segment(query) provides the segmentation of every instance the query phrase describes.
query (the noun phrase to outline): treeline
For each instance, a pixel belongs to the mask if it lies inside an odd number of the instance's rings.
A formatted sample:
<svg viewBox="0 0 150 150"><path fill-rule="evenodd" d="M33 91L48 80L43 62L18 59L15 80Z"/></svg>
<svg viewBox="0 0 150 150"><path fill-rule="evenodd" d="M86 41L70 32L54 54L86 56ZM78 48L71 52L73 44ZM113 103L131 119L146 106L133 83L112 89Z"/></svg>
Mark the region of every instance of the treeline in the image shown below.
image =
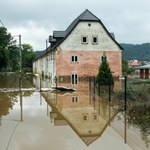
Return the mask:
<svg viewBox="0 0 150 150"><path fill-rule="evenodd" d="M123 53L122 51L123 57L123 59L128 60L137 60L146 61L150 61L150 43L136 44L137 45L131 44L129 44L121 43L121 45L124 49Z"/></svg>
<svg viewBox="0 0 150 150"><path fill-rule="evenodd" d="M6 28L2 27L0 27L0 72L2 72L19 71L20 67L20 52L19 43L16 39L17 38L16 36L14 40L14 38L7 30ZM29 44L23 44L21 45L22 57L22 70L25 71L32 71L32 63L35 58L35 54L31 45Z"/></svg>

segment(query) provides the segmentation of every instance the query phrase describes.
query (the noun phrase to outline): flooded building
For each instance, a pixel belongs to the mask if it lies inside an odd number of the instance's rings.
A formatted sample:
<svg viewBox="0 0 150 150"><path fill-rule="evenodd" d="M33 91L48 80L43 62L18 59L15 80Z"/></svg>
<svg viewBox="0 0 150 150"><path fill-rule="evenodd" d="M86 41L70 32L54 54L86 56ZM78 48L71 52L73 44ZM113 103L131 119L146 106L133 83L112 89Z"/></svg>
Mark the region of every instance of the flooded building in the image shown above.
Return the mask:
<svg viewBox="0 0 150 150"><path fill-rule="evenodd" d="M118 76L116 77L122 76L122 52L123 48L118 44L114 37L114 34L110 33L106 28L99 18L86 9L86 10L77 17L69 26L65 31L53 31L53 35L49 37L50 47L48 47L44 53L33 62L33 73L49 77L53 83L57 77L57 84L64 86L64 83L67 82L70 84L69 87L73 87L77 85L81 79L85 79L86 77L95 76L98 74L98 70L101 62L101 58L104 52L105 52L110 67L112 72L113 72L113 76Z"/></svg>

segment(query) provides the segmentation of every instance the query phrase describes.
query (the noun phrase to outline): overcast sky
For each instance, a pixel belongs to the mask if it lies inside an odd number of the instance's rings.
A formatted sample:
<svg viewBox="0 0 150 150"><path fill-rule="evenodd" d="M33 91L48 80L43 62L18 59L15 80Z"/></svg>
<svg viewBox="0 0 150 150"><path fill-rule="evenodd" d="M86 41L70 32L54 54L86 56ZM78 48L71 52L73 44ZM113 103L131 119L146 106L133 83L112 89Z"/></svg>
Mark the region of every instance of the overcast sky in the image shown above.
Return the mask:
<svg viewBox="0 0 150 150"><path fill-rule="evenodd" d="M32 45L34 50L44 50L46 46L46 40L50 34L51 36L54 30L65 30L74 19L79 15L86 9L90 11L100 19L108 30L110 32L114 32L116 39L119 43L124 43L139 44L143 43L150 42L150 0L0 0L0 19L8 30L8 32L12 34L12 36L21 34L22 38L22 43L27 43Z"/></svg>

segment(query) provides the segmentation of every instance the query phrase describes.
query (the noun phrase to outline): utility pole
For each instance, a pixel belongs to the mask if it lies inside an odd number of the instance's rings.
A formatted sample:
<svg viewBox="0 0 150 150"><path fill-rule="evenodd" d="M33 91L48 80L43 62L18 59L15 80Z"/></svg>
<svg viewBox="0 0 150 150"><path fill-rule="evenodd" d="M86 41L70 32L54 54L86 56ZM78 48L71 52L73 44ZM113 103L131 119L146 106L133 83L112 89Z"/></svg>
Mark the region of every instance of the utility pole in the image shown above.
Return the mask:
<svg viewBox="0 0 150 150"><path fill-rule="evenodd" d="M46 50L47 52L48 44L48 40L46 38Z"/></svg>
<svg viewBox="0 0 150 150"><path fill-rule="evenodd" d="M19 35L19 48L20 60L20 73L22 73L22 56L21 43L21 35Z"/></svg>

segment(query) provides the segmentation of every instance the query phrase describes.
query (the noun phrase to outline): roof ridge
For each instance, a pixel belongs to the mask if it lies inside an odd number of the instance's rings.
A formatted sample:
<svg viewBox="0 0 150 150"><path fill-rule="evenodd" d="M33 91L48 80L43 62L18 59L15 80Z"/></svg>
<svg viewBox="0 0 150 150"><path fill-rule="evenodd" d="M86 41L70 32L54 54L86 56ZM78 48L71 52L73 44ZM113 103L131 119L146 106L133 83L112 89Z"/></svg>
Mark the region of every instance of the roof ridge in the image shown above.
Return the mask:
<svg viewBox="0 0 150 150"><path fill-rule="evenodd" d="M86 9L84 12L79 15L80 16L79 19L82 19L86 12L90 10Z"/></svg>
<svg viewBox="0 0 150 150"><path fill-rule="evenodd" d="M65 31L64 38L59 42L55 45L52 47L55 48L57 46L67 38L67 37L72 31L80 21L94 21L98 22L102 25L104 29L113 41L118 45L121 50L123 50L123 49L119 43L113 38L104 25L100 19L87 9L84 10L86 11L84 11L75 19L73 21L68 27Z"/></svg>

